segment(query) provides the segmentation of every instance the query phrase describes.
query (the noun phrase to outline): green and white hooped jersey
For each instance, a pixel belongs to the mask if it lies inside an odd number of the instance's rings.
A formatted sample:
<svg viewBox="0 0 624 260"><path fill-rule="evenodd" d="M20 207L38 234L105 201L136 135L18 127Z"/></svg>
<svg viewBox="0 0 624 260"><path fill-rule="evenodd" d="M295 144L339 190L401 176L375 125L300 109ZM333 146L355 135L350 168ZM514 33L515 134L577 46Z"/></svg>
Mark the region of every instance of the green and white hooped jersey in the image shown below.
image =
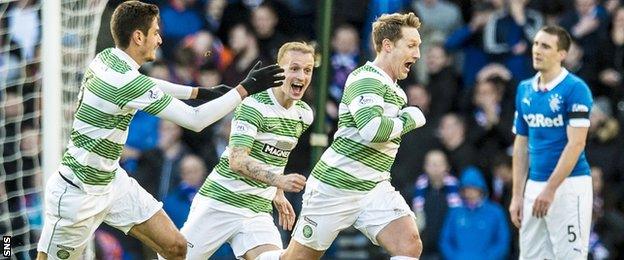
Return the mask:
<svg viewBox="0 0 624 260"><path fill-rule="evenodd" d="M311 174L317 179L324 183L343 190L362 192L371 191L379 182L390 179L390 169L394 161L403 134L415 128L415 123L408 115L399 115L399 110L406 106L406 94L385 72L370 62L353 71L347 79L343 96L339 106L339 116L338 129L334 136L333 143L324 153L314 168Z"/></svg>
<svg viewBox="0 0 624 260"><path fill-rule="evenodd" d="M139 109L151 114L156 115L172 102L172 97L158 88L153 80L138 71L139 65L123 51L115 48L108 48L98 54L90 64L85 73L81 88L80 99L75 115L69 143L63 156L59 171L64 175L80 181L80 185L89 193L106 193L117 172L123 171L118 164L128 133L128 126L135 113Z"/></svg>
<svg viewBox="0 0 624 260"><path fill-rule="evenodd" d="M313 120L313 113L310 107L303 101L297 101L288 109L284 108L277 101L271 89L246 97L236 110L232 122L229 146L246 147L251 149L249 156L266 166L266 170L276 174L283 174L286 163L291 152L296 145L301 134L309 127ZM199 194L235 207L248 209L256 213L272 211L272 201L276 192L276 188L233 171L229 167L228 149L221 155L220 160L199 190Z"/></svg>

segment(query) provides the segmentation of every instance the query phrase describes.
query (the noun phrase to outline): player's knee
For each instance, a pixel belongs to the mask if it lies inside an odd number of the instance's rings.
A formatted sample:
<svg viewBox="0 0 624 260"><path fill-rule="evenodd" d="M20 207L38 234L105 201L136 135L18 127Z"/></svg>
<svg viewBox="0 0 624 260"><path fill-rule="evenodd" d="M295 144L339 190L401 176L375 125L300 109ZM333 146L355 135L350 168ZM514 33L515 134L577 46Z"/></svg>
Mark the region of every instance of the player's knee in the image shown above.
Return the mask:
<svg viewBox="0 0 624 260"><path fill-rule="evenodd" d="M409 235L406 239L399 240L397 244L397 247L400 255L404 255L408 256L417 257L422 253L422 247L423 249L422 241L417 233Z"/></svg>
<svg viewBox="0 0 624 260"><path fill-rule="evenodd" d="M169 245L163 248L164 249L163 256L167 259L185 259L187 251L187 241L181 236Z"/></svg>
<svg viewBox="0 0 624 260"><path fill-rule="evenodd" d="M283 252L280 257L280 260L302 260L317 259L321 257L316 258L313 256L308 255L304 252L302 251L290 250L289 248L284 251Z"/></svg>

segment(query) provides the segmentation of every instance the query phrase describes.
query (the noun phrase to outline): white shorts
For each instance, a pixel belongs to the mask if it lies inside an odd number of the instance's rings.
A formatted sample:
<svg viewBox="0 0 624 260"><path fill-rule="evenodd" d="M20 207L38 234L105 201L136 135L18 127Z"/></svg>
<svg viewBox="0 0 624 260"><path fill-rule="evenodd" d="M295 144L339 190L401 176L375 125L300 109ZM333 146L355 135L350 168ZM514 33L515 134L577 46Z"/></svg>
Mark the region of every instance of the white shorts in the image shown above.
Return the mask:
<svg viewBox="0 0 624 260"><path fill-rule="evenodd" d="M181 233L184 235L188 242L187 255L187 259L191 260L200 259L208 259L222 245L226 242L230 244L234 253L237 258L242 259L245 253L258 246L268 244L283 248L281 237L271 215L267 213L255 213L248 209L238 208L197 194L193 200L187 220L181 229Z"/></svg>
<svg viewBox="0 0 624 260"><path fill-rule="evenodd" d="M528 180L524 194L523 217L520 232L520 259L563 259L568 260L587 259L592 210L592 202L593 198L591 176L576 176L566 178L557 190L553 201L546 216L542 218L536 218L531 215L534 201L546 185L546 182L540 182Z"/></svg>
<svg viewBox="0 0 624 260"><path fill-rule="evenodd" d="M378 245L376 237L381 230L392 221L405 216L410 216L414 218L414 214L403 198L387 180L378 184L370 192L361 192L345 191L323 183L311 175L306 184L306 189L303 197L302 210L293 233L293 238L299 243L315 250L324 251L329 247L337 236L339 232L353 225L365 235L373 244Z"/></svg>
<svg viewBox="0 0 624 260"><path fill-rule="evenodd" d="M37 250L46 253L49 259L78 259L81 255L90 239L99 225L103 222L120 230L127 234L134 225L145 222L162 208L162 203L157 201L134 180L121 171L116 173L111 192L106 194L100 195L87 194L82 190L73 186L61 178L58 173L52 175L46 185L45 192L45 217L44 224Z"/></svg>

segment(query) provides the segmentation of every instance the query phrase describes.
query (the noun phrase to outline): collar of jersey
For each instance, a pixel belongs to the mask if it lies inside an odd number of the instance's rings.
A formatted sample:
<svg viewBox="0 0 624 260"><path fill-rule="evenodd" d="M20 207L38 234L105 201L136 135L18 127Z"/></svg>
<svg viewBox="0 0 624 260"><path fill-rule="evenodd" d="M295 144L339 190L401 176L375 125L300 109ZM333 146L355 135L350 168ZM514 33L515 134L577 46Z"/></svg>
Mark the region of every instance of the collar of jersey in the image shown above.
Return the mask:
<svg viewBox="0 0 624 260"><path fill-rule="evenodd" d="M113 51L113 54L124 61L135 70L138 70L140 66L139 65L137 62L124 51L118 48L113 48L112 53Z"/></svg>
<svg viewBox="0 0 624 260"><path fill-rule="evenodd" d="M280 103L279 102L275 96L273 90L274 92L274 88L270 88L266 90L269 96L272 101L276 106L281 108L284 110L288 111L296 105L294 104L298 101L296 100L294 101L290 108L286 108Z"/></svg>
<svg viewBox="0 0 624 260"><path fill-rule="evenodd" d="M372 62L368 61L367 60L366 65L370 66L379 72L388 82L392 82L396 84L396 81L393 81L389 75L382 69L373 64ZM394 85L393 83L391 86Z"/></svg>
<svg viewBox="0 0 624 260"><path fill-rule="evenodd" d="M565 68L562 68L560 74L555 78L546 84L545 85L546 89L549 91L551 90L564 80L565 78L569 73ZM538 83L541 72L538 72L534 77L532 81L532 86L535 91L539 91L538 87Z"/></svg>

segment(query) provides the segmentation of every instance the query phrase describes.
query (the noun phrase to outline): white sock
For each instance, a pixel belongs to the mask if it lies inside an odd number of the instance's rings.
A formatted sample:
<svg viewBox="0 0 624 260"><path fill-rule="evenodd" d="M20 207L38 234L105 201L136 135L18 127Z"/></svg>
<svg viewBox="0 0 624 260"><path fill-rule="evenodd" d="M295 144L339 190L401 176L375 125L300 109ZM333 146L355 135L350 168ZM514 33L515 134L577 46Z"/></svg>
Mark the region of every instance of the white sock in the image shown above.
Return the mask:
<svg viewBox="0 0 624 260"><path fill-rule="evenodd" d="M279 260L281 255L284 250L283 249L279 249L281 250L267 251L262 253L255 258L255 260Z"/></svg>
<svg viewBox="0 0 624 260"><path fill-rule="evenodd" d="M418 258L406 256L393 256L389 259L392 260L418 260Z"/></svg>

